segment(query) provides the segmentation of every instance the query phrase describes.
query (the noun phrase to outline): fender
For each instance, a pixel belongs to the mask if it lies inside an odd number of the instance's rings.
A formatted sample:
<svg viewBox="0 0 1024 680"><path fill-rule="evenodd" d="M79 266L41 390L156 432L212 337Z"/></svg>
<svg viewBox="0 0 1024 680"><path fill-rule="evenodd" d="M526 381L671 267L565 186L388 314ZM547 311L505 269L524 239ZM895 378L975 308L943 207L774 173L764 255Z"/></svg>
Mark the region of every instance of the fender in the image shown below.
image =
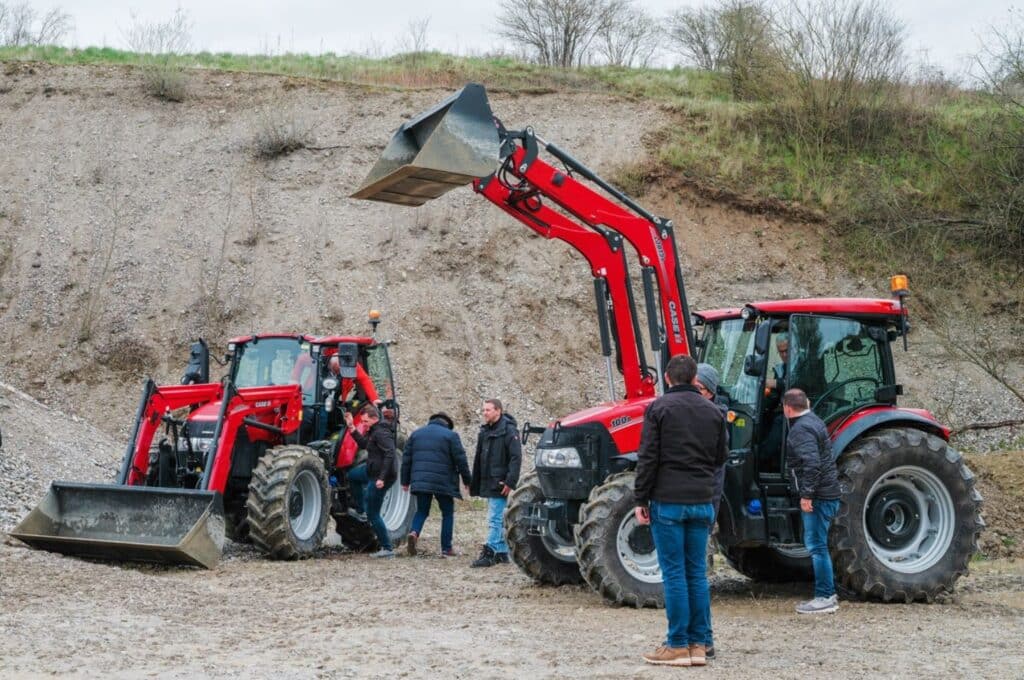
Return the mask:
<svg viewBox="0 0 1024 680"><path fill-rule="evenodd" d="M876 407L863 410L852 415L833 430L832 434L833 444L833 458L838 458L850 444L871 430L887 425L899 423L930 432L948 440L950 431L932 418L930 412L905 409L895 409L887 407Z"/></svg>

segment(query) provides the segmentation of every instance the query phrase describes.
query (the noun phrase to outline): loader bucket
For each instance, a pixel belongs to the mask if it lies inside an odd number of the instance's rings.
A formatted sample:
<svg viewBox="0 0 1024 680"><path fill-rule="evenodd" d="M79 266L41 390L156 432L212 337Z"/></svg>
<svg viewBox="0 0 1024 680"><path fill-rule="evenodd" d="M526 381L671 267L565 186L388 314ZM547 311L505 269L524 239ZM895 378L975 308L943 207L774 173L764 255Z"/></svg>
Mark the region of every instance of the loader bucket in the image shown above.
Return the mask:
<svg viewBox="0 0 1024 680"><path fill-rule="evenodd" d="M400 127L360 187L351 197L414 206L421 205L453 189L495 172L499 165L500 140L484 87L478 84L467 84L464 88L437 106L420 114Z"/></svg>
<svg viewBox="0 0 1024 680"><path fill-rule="evenodd" d="M35 548L67 554L105 559L193 565L208 568L215 566L221 556L225 534L222 498L216 492L150 487L53 482L46 496L14 530L11 535Z"/></svg>

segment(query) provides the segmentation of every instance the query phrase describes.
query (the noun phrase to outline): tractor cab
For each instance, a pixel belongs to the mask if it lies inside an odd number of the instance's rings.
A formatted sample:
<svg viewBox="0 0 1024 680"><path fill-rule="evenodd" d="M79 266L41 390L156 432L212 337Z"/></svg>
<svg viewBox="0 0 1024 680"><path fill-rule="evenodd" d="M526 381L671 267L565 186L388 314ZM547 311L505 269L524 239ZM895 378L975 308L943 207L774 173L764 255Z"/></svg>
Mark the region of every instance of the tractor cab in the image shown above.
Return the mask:
<svg viewBox="0 0 1024 680"><path fill-rule="evenodd" d="M729 505L736 512L737 530L744 524L753 537L763 540L766 531L770 543L787 544L800 541L799 500L792 495L784 444L789 426L782 413L781 396L789 388L799 388L807 393L812 409L833 432L854 416L868 409L893 409L902 388L896 382L890 343L905 329L903 308L898 301L867 299L807 299L754 303L742 308L696 313L697 325L704 328L699 351L700 360L714 366L720 374L719 399L729 408L730 455L726 474L734 479L726 484Z"/></svg>

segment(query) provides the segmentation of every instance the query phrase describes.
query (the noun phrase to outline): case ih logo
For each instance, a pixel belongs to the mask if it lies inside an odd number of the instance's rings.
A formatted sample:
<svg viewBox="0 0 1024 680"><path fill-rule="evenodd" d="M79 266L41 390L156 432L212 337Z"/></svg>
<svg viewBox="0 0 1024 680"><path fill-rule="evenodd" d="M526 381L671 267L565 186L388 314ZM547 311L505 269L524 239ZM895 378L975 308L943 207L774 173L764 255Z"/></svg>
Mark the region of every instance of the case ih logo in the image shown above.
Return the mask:
<svg viewBox="0 0 1024 680"><path fill-rule="evenodd" d="M627 424L631 421L631 416L621 416L611 420L610 424L612 428L615 428Z"/></svg>
<svg viewBox="0 0 1024 680"><path fill-rule="evenodd" d="M267 400L263 401L261 401L255 402L254 407L257 408L262 408L267 407L271 405L271 401Z"/></svg>

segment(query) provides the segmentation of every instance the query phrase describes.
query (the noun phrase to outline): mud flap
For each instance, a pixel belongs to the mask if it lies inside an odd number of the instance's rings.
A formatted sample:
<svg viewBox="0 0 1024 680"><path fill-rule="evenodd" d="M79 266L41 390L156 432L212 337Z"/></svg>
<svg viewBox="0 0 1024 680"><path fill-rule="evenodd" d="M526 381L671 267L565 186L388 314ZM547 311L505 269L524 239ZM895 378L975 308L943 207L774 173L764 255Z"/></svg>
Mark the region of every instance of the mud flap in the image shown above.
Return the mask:
<svg viewBox="0 0 1024 680"><path fill-rule="evenodd" d="M66 554L120 561L140 561L170 564L184 564L210 568L216 565L222 553L225 537L223 499L217 492L133 486L86 484L65 482L53 482L46 496L10 534L34 548Z"/></svg>
<svg viewBox="0 0 1024 680"><path fill-rule="evenodd" d="M420 114L400 127L360 187L351 197L412 206L421 205L453 189L490 174L498 169L500 141L497 127L483 85L467 84L464 88L437 106Z"/></svg>

